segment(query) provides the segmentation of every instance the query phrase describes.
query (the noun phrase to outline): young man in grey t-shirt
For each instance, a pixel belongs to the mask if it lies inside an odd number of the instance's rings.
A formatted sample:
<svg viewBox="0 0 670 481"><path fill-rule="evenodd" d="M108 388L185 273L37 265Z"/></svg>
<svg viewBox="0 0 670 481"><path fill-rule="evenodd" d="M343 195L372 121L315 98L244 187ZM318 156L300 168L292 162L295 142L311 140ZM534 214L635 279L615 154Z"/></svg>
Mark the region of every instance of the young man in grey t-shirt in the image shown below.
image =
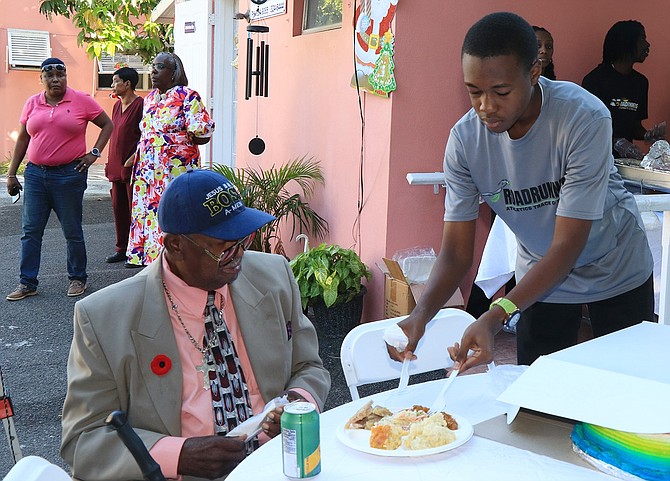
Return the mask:
<svg viewBox="0 0 670 481"><path fill-rule="evenodd" d="M537 59L537 42L531 26L518 15L503 12L486 15L467 32L462 49L463 78L473 107L452 129L447 146L444 165L447 186L442 247L423 296L409 317L400 324L410 340L404 354L389 348L390 355L399 360L413 352L427 324L454 291L472 265L478 202L481 197L512 229L518 241L517 286L504 297L494 300L489 310L467 329L460 343L449 349L461 370L491 361L494 336L506 323L517 323L517 355L519 364L529 364L539 356L576 344L583 302L588 305L594 335L599 336L653 318L652 258L635 200L625 189L613 163L611 148L612 127L609 111L599 100L575 84L540 79L541 67Z"/></svg>

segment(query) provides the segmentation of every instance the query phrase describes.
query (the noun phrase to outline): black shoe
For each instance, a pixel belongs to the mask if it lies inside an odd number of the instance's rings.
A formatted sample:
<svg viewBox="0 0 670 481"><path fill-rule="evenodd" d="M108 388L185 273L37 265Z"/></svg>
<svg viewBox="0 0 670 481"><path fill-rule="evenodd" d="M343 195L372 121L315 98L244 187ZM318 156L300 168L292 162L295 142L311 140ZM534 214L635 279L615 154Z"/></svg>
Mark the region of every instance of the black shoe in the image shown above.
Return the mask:
<svg viewBox="0 0 670 481"><path fill-rule="evenodd" d="M134 264L127 262L126 261L124 265L126 269L127 268L141 268L145 267L144 265L140 265Z"/></svg>
<svg viewBox="0 0 670 481"><path fill-rule="evenodd" d="M110 256L106 257L105 261L108 263L115 263L119 262L124 261L127 259L125 254L121 252L116 252L116 253Z"/></svg>

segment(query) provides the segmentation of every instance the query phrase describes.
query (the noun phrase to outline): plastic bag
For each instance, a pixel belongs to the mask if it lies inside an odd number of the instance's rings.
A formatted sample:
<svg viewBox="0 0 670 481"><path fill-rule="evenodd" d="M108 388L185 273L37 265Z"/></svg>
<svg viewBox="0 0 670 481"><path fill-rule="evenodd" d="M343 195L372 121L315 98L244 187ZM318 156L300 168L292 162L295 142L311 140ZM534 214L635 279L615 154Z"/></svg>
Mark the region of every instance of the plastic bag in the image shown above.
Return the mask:
<svg viewBox="0 0 670 481"><path fill-rule="evenodd" d="M395 252L393 260L397 261L409 283L414 284L423 283L427 282L429 276L436 258L436 254L432 247L415 247Z"/></svg>

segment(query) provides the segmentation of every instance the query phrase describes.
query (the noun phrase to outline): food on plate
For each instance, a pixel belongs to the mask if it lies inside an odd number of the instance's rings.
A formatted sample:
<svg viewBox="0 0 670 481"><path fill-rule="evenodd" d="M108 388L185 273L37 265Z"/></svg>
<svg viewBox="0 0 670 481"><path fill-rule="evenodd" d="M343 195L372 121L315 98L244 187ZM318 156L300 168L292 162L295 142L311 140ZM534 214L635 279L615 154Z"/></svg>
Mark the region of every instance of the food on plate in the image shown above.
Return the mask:
<svg viewBox="0 0 670 481"><path fill-rule="evenodd" d="M456 440L456 435L452 432L458 429L458 423L452 416L447 413L442 412L429 416L427 407L416 405L411 408L400 410L394 413L382 406L373 406L372 400L367 403L349 419L345 425L345 429L363 429L370 430L370 446L377 449L392 450L398 449L402 445L405 449L414 450L419 450L431 448L448 444Z"/></svg>
<svg viewBox="0 0 670 481"><path fill-rule="evenodd" d="M372 426L381 419L385 417L393 414L391 411L384 407L378 406L372 406L373 401L371 400L363 406L357 413L352 416L346 424L344 428L351 429L365 429L370 430Z"/></svg>
<svg viewBox="0 0 670 481"><path fill-rule="evenodd" d="M401 446L403 431L399 428L390 424L376 424L370 429L371 433L370 438L370 446L374 448L388 450L394 450Z"/></svg>
<svg viewBox="0 0 670 481"><path fill-rule="evenodd" d="M448 423L442 413L437 413L418 422L410 425L408 434L403 443L404 447L411 450L419 450L432 448L448 444L456 440L456 437L452 430L448 427Z"/></svg>

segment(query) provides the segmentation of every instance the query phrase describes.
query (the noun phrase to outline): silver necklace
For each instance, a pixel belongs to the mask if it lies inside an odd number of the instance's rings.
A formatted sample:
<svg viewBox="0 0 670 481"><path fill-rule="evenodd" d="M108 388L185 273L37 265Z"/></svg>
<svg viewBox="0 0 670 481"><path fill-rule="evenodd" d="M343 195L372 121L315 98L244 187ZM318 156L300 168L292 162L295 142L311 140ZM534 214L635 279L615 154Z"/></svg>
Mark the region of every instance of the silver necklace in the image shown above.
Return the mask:
<svg viewBox="0 0 670 481"><path fill-rule="evenodd" d="M202 355L202 364L196 367L196 371L203 373L203 389L207 390L210 388L209 377L209 372L213 372L217 369L208 363L208 352L217 343L216 335L212 336L206 346L201 347L186 327L179 313L176 305L166 285L165 281L162 282L165 294L170 302L172 311L174 312L180 324L187 335L190 341L193 345Z"/></svg>

